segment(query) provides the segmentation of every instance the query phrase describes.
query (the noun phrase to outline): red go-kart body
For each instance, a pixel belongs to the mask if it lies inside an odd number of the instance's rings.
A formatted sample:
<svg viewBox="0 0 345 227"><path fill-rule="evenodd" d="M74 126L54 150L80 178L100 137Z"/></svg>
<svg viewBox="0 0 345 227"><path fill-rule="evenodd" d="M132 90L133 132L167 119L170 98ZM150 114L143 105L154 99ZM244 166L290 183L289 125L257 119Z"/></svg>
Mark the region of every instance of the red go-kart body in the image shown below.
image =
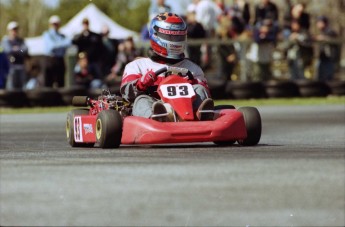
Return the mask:
<svg viewBox="0 0 345 227"><path fill-rule="evenodd" d="M172 75L165 78L160 84L157 91L162 100L170 111L169 116L174 122L161 122L151 119L123 114L123 109L119 110L118 105L112 108L109 101L104 97L97 100L92 100L85 98L85 104L92 107L88 110L76 110L69 113L66 126L67 139L72 146L93 146L96 142L103 148L112 148L120 146L120 144L154 144L177 143L204 142L212 142L222 145L232 144L237 141L241 144L246 145L255 145L259 142L261 134L261 119L257 110L252 107L241 108L238 110L231 106L216 106L214 112L214 120L210 121L198 121L193 112L192 104L195 97L195 93L191 84L186 79L176 75Z"/></svg>

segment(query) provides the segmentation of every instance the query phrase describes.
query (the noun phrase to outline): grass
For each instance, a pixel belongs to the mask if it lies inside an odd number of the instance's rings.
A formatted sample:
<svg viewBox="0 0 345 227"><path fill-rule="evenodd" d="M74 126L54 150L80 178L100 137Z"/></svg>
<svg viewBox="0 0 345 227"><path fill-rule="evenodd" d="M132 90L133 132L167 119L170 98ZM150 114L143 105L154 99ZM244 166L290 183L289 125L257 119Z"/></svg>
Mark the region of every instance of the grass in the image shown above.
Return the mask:
<svg viewBox="0 0 345 227"><path fill-rule="evenodd" d="M217 105L223 105L230 104L236 107L245 106L256 106L254 107L263 106L278 106L309 105L345 105L345 96L330 96L328 97L302 98L280 98L260 99L238 100L216 100L215 103ZM28 107L22 108L0 108L0 114L14 114L37 113L65 113L76 107L70 106L65 106L61 107L40 107L26 108Z"/></svg>
<svg viewBox="0 0 345 227"><path fill-rule="evenodd" d="M238 100L220 100L216 101L216 104L219 105L227 104L231 104L235 106L279 106L308 105L341 105L341 104L345 105L345 96L329 96L328 97L324 97L302 98L280 98L260 99Z"/></svg>

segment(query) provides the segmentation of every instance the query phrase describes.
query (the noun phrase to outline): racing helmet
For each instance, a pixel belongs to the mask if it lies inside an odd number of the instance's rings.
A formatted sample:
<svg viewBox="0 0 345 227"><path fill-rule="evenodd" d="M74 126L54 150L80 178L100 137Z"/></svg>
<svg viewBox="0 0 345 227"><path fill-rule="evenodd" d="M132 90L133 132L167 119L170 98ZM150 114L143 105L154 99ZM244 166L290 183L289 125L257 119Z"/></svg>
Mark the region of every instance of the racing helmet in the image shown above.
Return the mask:
<svg viewBox="0 0 345 227"><path fill-rule="evenodd" d="M167 13L162 13L153 18L150 24L149 30L149 34L151 47L154 53L165 58L174 59L180 59L184 58L184 51L186 46L187 36L187 25L181 17L176 14L165 12Z"/></svg>

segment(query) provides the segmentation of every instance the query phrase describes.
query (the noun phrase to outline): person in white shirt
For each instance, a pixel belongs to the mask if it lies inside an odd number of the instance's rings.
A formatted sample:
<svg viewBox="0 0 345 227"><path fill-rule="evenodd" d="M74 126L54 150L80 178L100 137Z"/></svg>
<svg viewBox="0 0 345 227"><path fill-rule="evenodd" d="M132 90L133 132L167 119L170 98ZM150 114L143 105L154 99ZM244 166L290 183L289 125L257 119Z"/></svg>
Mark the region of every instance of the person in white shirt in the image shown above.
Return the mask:
<svg viewBox="0 0 345 227"><path fill-rule="evenodd" d="M61 33L59 32L59 28L61 23L60 16L54 15L49 18L49 22L50 28L43 33L43 37L45 50L46 59L45 80L45 87L51 87L55 86L60 87L64 87L65 83L64 82L64 76L66 68L64 60L64 56L68 47L71 45L71 40Z"/></svg>
<svg viewBox="0 0 345 227"><path fill-rule="evenodd" d="M3 37L1 45L2 45L4 53L5 53L8 59L9 65L9 70L6 85L6 89L10 90L17 89L23 89L27 76L25 70L25 61L28 54L28 48L25 43L23 38L19 37L19 24L15 21L10 21L7 26L8 34Z"/></svg>
<svg viewBox="0 0 345 227"><path fill-rule="evenodd" d="M196 20L203 25L204 28L207 32L208 37L212 37L214 35L218 22L218 17L221 15L222 11L216 3L211 0L196 0L198 1L194 2L195 6Z"/></svg>
<svg viewBox="0 0 345 227"><path fill-rule="evenodd" d="M127 64L124 71L120 91L123 97L133 103L133 109L132 114L135 116L140 116L151 119L153 115L168 113L163 104L155 94L155 90L164 77L164 75L156 75L153 73L167 65L177 67L186 68L193 73L194 77L192 84L194 90L196 94L196 98L193 103L193 107L196 117L200 120L209 120L213 119L213 113L205 112L200 110L213 110L214 106L213 100L210 97L210 93L208 88L207 81L201 68L196 64L185 58L184 53L187 41L187 26L183 19L177 15L172 13L162 13L152 19L150 26L150 32L151 56L147 58L139 58ZM167 121L167 118L155 119L162 121Z"/></svg>

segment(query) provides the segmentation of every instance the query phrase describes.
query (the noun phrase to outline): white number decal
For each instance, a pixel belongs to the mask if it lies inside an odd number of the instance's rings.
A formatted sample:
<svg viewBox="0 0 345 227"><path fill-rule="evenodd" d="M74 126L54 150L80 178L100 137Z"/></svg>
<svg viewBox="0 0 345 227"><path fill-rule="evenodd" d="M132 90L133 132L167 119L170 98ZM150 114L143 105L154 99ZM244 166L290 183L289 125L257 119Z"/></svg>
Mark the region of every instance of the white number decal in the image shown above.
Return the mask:
<svg viewBox="0 0 345 227"><path fill-rule="evenodd" d="M75 117L74 120L74 138L75 142L83 142L82 125L81 117Z"/></svg>
<svg viewBox="0 0 345 227"><path fill-rule="evenodd" d="M182 83L180 84L173 84L161 85L160 87L163 97L171 99L178 98L190 98L194 96L195 94L194 90L191 84L187 83Z"/></svg>

